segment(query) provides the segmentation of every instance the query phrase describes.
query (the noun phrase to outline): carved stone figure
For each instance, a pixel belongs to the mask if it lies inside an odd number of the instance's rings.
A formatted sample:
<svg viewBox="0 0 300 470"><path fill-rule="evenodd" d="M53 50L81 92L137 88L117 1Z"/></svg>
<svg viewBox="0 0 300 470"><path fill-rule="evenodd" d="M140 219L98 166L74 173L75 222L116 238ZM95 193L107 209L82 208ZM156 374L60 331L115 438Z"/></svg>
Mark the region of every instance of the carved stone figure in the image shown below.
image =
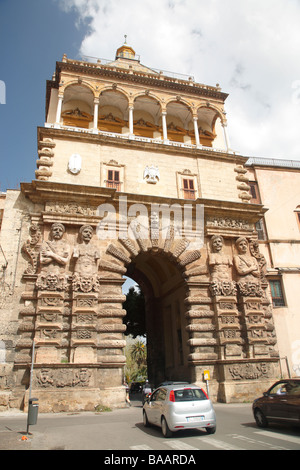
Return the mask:
<svg viewBox="0 0 300 470"><path fill-rule="evenodd" d="M51 228L51 240L47 242L43 242L40 254L40 262L43 267L65 267L69 259L70 255L70 248L66 241L62 239L65 229L64 225L60 223L54 223Z"/></svg>
<svg viewBox="0 0 300 470"><path fill-rule="evenodd" d="M143 177L148 182L146 183L155 184L159 181L160 178L160 175L159 170L157 166L152 165L150 166L146 166Z"/></svg>
<svg viewBox="0 0 300 470"><path fill-rule="evenodd" d="M236 242L236 246L238 253L234 258L234 264L237 271L240 277L244 280L256 280L260 278L260 273L257 261L254 257L247 254L248 250L248 243L245 237L239 237Z"/></svg>
<svg viewBox="0 0 300 470"><path fill-rule="evenodd" d="M212 251L209 255L208 260L211 276L211 284L210 288L213 295L223 295L227 296L236 294L236 288L235 283L236 282L232 281L231 272L232 261L230 257L222 253L223 246L224 242L223 237L219 235L213 235L211 241L211 249Z"/></svg>
<svg viewBox="0 0 300 470"><path fill-rule="evenodd" d="M35 223L29 227L30 238L26 241L22 247L22 251L29 257L28 265L25 271L25 274L35 274L37 271L38 261L38 257L40 248L40 244L41 234L39 227Z"/></svg>
<svg viewBox="0 0 300 470"><path fill-rule="evenodd" d="M76 260L75 269L73 279L73 290L85 292L95 291L99 291L99 284L98 267L100 256L98 249L95 244L91 241L93 234L93 228L89 225L85 225L81 227L79 232L80 242L74 249L73 256Z"/></svg>
<svg viewBox="0 0 300 470"><path fill-rule="evenodd" d="M211 239L211 247L212 251L209 255L209 263L211 274L211 281L226 281L231 280L230 268L232 265L232 261L228 256L223 254L222 252L224 241L222 236L218 235L214 235Z"/></svg>
<svg viewBox="0 0 300 470"><path fill-rule="evenodd" d="M67 287L67 274L65 274L65 269L70 257L70 246L66 241L62 239L65 229L64 225L60 223L55 223L51 226L50 241L44 241L41 248L40 255L41 272L38 277L36 285L38 289L45 290L65 290Z"/></svg>
<svg viewBox="0 0 300 470"><path fill-rule="evenodd" d="M252 240L250 244L249 245L250 252L253 257L257 260L260 272L260 277L262 282L268 282L266 281L266 277L267 267L266 269L267 263L265 257L259 250L259 244L256 240Z"/></svg>
<svg viewBox="0 0 300 470"><path fill-rule="evenodd" d="M252 256L248 254L248 241L243 237L239 237L236 242L236 246L238 254L234 256L234 265L238 274L239 278L238 284L240 292L243 296L256 296L261 297L263 294L260 283L260 279L261 275L257 260Z"/></svg>

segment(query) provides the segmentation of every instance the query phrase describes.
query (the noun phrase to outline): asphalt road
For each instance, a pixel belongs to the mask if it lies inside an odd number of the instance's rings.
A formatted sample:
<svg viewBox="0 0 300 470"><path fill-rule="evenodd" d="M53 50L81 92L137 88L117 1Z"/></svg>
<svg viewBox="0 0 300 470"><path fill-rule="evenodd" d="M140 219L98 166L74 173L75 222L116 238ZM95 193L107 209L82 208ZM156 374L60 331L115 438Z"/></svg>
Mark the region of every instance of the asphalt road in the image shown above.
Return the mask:
<svg viewBox="0 0 300 470"><path fill-rule="evenodd" d="M37 424L29 428L30 434L26 436L27 415L23 413L0 413L0 450L102 450L101 457L104 463L127 464L132 467L138 466L138 461L113 462L114 459L121 458L122 452L117 451L125 451L126 456L143 455L153 454L153 450L170 456L184 454L196 457L200 455L198 450L300 450L300 429L287 427L282 425L275 425L266 429L261 429L256 426L252 413L251 404L214 404L217 417L217 432L213 435L208 435L205 431L197 430L189 430L176 433L169 439L163 437L159 428L152 427L144 428L142 421L142 406L140 401L133 399L131 408L125 408L107 412L95 413L91 412L51 414L39 414ZM22 436L28 437L22 441ZM143 459L143 463L150 463Z"/></svg>

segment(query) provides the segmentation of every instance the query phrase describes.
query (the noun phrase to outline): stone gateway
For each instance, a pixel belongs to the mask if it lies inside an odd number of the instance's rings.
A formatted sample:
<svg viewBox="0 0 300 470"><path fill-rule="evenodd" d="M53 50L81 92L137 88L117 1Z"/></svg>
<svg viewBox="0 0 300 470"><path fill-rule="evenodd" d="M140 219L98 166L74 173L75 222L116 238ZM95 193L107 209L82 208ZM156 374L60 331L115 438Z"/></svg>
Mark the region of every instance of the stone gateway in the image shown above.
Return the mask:
<svg viewBox="0 0 300 470"><path fill-rule="evenodd" d="M139 283L146 301L148 380L156 385L165 380L188 380L204 386L203 371L209 369L211 378L210 387L211 399L226 402L250 400L270 385L279 374L279 359L264 255L260 252L255 225L266 211L262 205L249 203L250 199L245 157L235 154L229 147L224 106L227 95L218 87L208 87L183 78L172 78L142 65L131 47L126 44L117 50L116 60L108 64L75 61L65 58L56 64L56 75L47 83L46 124L38 129L38 156L35 180L21 183L21 191L7 191L1 231L1 246L8 262L2 269L0 308L1 341L5 348L5 361L0 366L0 409L27 408L30 365L35 344L32 394L39 399L40 412L92 410L99 404L114 407L125 406L125 390L123 386L125 333L122 287L127 276ZM168 209L170 217L166 224L162 208ZM126 199L126 218L122 210L122 202Z"/></svg>

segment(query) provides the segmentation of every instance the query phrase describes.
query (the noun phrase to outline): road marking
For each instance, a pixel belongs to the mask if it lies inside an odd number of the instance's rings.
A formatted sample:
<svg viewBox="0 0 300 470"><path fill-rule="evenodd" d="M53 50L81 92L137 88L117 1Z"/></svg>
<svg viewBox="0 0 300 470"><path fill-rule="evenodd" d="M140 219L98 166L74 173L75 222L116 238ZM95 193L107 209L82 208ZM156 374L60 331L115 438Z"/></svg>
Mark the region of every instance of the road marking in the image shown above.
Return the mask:
<svg viewBox="0 0 300 470"><path fill-rule="evenodd" d="M198 448L184 442L180 440L171 440L167 439L169 440L164 440L164 443L170 447L175 450L199 450Z"/></svg>
<svg viewBox="0 0 300 470"><path fill-rule="evenodd" d="M300 438L292 436L285 435L270 431L256 431L255 434L264 435L264 436L273 438L298 444L300 445Z"/></svg>
<svg viewBox="0 0 300 470"><path fill-rule="evenodd" d="M233 439L238 439L243 441L249 444L251 444L255 445L256 449L254 450L257 450L257 446L267 447L271 449L269 450L290 450L284 447L277 446L273 444L258 440L247 437L242 435L235 434L231 434L227 436Z"/></svg>
<svg viewBox="0 0 300 470"><path fill-rule="evenodd" d="M131 451L132 450L154 450L151 447L145 444L140 444L142 445L130 446Z"/></svg>
<svg viewBox="0 0 300 470"><path fill-rule="evenodd" d="M206 444L212 445L214 447L221 450L245 450L245 449L240 447L229 444L223 441L218 440L212 437L198 437L197 439L202 442Z"/></svg>

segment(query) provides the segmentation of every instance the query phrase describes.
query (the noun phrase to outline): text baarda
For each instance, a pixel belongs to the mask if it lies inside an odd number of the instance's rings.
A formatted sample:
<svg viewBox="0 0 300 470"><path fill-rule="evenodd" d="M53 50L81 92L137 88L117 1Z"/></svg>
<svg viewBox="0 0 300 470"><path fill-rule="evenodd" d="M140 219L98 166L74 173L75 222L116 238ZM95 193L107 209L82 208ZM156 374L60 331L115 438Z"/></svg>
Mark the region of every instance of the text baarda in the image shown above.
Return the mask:
<svg viewBox="0 0 300 470"><path fill-rule="evenodd" d="M181 465L188 464L197 464L193 455L188 456L183 454L164 454L166 455L158 454L154 455L150 454L146 457L140 458L142 457L124 456L121 457L111 453L111 456L106 456L104 459L104 464L109 465L127 465L135 468L138 462L140 463L156 464L177 464Z"/></svg>

